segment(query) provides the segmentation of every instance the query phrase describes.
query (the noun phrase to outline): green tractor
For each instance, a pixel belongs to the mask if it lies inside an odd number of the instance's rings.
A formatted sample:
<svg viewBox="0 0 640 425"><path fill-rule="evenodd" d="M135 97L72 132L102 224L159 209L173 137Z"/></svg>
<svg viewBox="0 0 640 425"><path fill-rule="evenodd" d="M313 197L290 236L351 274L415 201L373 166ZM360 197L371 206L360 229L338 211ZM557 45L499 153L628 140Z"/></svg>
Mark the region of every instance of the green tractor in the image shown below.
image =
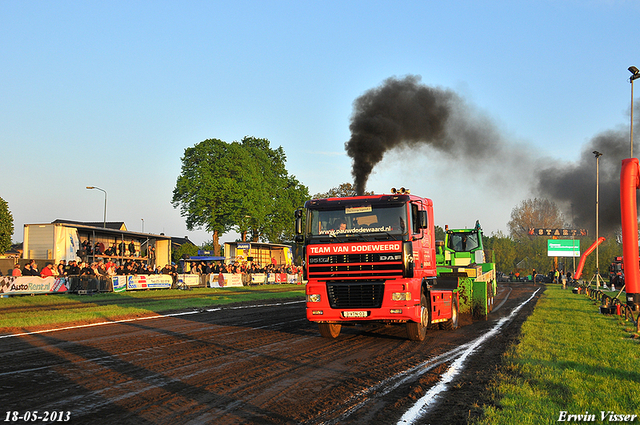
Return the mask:
<svg viewBox="0 0 640 425"><path fill-rule="evenodd" d="M474 229L450 229L445 225L445 241L436 241L436 259L438 275L438 280L448 280L457 279L460 303L459 308L459 314L468 314L475 318L486 318L493 307L494 298L497 293L495 262L486 262L482 238L482 228L477 220Z"/></svg>

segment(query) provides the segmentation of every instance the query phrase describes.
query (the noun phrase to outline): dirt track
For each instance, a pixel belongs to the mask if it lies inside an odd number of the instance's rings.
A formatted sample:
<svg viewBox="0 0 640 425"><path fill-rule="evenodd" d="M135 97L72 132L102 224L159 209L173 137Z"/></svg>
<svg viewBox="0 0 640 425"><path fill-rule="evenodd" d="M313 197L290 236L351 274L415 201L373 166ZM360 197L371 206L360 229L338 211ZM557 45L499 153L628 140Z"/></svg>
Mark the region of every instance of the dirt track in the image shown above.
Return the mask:
<svg viewBox="0 0 640 425"><path fill-rule="evenodd" d="M497 306L507 294L508 300L490 316L490 320L471 323L454 331L429 331L426 342L419 343L406 340L404 326L381 327L371 326L345 327L337 340L321 339L315 325L306 320L302 300L259 306L245 305L157 319L150 319L11 337L0 338L0 372L1 420L8 411L70 412L71 423L167 424L200 423L230 424L251 423L269 424L394 423L439 380L453 358L453 354L440 361L436 357L478 337L529 297L539 286L515 284L501 287ZM506 347L517 338L522 323L530 313L542 290L498 333L471 356L462 373L418 423L458 424L478 415L482 404L488 402L485 389Z"/></svg>

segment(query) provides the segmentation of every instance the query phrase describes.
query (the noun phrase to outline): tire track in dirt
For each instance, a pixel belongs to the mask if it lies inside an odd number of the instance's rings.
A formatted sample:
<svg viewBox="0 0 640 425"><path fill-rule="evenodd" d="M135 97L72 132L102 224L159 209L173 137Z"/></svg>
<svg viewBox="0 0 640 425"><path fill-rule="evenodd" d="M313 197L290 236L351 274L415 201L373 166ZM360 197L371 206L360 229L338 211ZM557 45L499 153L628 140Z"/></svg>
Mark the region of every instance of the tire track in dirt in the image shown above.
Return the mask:
<svg viewBox="0 0 640 425"><path fill-rule="evenodd" d="M258 307L209 309L173 317L133 321L5 338L0 345L0 360L7 366L0 375L4 406L11 410L71 410L74 423L110 422L171 424L188 422L281 424L290 423L333 423L340 417L340 423L393 423L432 386L464 346L490 328L491 322L475 322L454 332L430 331L424 343L407 341L403 326L368 326L345 327L337 340L321 339L316 326L306 320L303 303L280 304L274 302ZM521 299L534 289L513 285L512 299ZM501 317L516 302L510 299L494 316ZM470 404L476 401L470 392L465 399Z"/></svg>

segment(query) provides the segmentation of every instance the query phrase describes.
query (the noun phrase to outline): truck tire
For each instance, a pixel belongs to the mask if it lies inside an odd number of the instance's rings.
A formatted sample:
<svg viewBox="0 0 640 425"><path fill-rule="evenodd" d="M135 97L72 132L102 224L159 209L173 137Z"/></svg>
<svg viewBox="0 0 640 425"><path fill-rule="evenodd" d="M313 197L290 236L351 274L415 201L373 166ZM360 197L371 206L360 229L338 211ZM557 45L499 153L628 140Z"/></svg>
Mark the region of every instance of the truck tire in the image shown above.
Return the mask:
<svg viewBox="0 0 640 425"><path fill-rule="evenodd" d="M493 281L489 281L487 285L487 293L488 297L487 302L487 311L488 313L492 311L493 311L494 303L494 294L493 287L494 283Z"/></svg>
<svg viewBox="0 0 640 425"><path fill-rule="evenodd" d="M441 329L448 330L452 330L457 329L459 325L458 310L458 303L457 299L454 298L452 304L452 318L440 324L441 328Z"/></svg>
<svg viewBox="0 0 640 425"><path fill-rule="evenodd" d="M407 335L410 340L417 341L423 341L426 337L427 332L427 328L430 322L430 311L426 296L423 294L421 294L421 303L422 319L420 323L412 322L407 322L406 327Z"/></svg>
<svg viewBox="0 0 640 425"><path fill-rule="evenodd" d="M321 336L325 338L333 338L331 339L337 338L340 333L341 329L341 324L331 323L319 323L318 325Z"/></svg>

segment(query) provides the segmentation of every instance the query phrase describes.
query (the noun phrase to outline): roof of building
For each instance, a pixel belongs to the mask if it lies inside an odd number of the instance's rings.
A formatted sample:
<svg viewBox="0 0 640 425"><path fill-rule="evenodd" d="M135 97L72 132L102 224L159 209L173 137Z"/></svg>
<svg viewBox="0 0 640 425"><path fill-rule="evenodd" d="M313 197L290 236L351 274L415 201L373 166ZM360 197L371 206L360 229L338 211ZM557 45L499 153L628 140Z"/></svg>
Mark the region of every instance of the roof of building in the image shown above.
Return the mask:
<svg viewBox="0 0 640 425"><path fill-rule="evenodd" d="M76 221L61 219L57 219L51 223L54 224L70 224L86 226L110 229L115 230L128 231L124 222L84 222Z"/></svg>
<svg viewBox="0 0 640 425"><path fill-rule="evenodd" d="M136 232L127 230L124 222L107 222L105 227L103 227L103 223L74 221L72 220L57 219L49 224L73 227L84 233L88 233L114 235L126 235L140 239L147 239L151 238L169 240L172 238L161 233L160 235L149 233ZM33 226L37 224L25 224L25 226Z"/></svg>

